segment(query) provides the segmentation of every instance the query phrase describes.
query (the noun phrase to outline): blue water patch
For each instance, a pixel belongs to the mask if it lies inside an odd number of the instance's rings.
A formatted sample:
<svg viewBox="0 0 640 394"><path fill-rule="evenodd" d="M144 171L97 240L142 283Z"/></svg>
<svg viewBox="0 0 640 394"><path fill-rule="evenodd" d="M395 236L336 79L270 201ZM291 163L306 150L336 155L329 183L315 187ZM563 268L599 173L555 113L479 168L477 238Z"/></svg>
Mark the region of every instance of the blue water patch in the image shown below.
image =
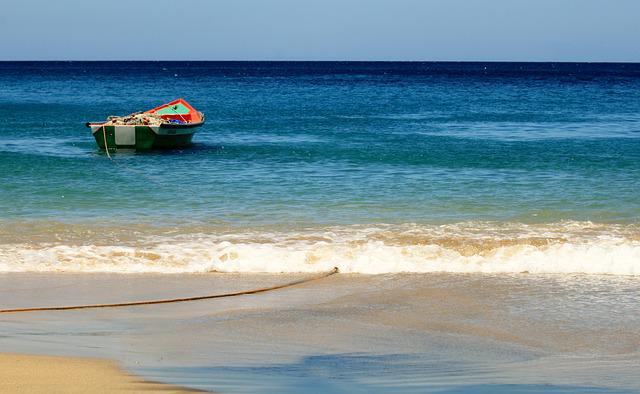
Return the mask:
<svg viewBox="0 0 640 394"><path fill-rule="evenodd" d="M135 370L146 377L209 391L233 393L298 393L305 392L321 394L326 393L440 393L453 394L482 393L504 393L529 394L536 393L571 394L626 394L634 392L625 388L585 386L545 383L495 383L506 381L504 371L508 370L509 365L474 365L461 361L456 362L430 359L419 355L385 355L340 354L305 357L297 363L236 367L188 367L144 368ZM533 374L527 378L545 381L544 377Z"/></svg>
<svg viewBox="0 0 640 394"><path fill-rule="evenodd" d="M214 221L242 227L281 225L303 226L381 222L390 223L436 223L478 220L537 222L572 220L636 223L640 214L640 64L276 62L1 62L0 69L0 209L5 219L111 220L201 224ZM207 124L196 134L193 147L172 152L117 153L112 162L98 149L84 122L151 108L181 96L207 115Z"/></svg>

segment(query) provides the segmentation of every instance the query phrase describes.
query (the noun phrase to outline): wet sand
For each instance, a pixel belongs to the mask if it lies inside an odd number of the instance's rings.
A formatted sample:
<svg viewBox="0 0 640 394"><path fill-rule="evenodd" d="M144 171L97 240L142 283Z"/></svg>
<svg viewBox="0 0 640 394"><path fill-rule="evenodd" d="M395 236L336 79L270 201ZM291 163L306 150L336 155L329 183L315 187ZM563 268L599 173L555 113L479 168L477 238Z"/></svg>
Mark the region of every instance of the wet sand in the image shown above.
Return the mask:
<svg viewBox="0 0 640 394"><path fill-rule="evenodd" d="M195 391L172 386L144 381L124 372L112 362L97 359L11 354L0 354L0 392L7 393L23 393L27 394L44 393L81 393L85 394L113 392L177 393L187 393Z"/></svg>
<svg viewBox="0 0 640 394"><path fill-rule="evenodd" d="M640 390L640 311L636 297L640 292L640 280L634 277L571 275L400 274L373 276L340 274L316 282L263 294L186 303L112 309L0 315L0 350L7 352L107 358L145 379L199 389L224 392L298 392L312 388L317 392L539 392L634 392ZM237 291L284 283L306 275L206 274L181 275L125 274L22 274L0 274L0 304L5 308L139 300Z"/></svg>

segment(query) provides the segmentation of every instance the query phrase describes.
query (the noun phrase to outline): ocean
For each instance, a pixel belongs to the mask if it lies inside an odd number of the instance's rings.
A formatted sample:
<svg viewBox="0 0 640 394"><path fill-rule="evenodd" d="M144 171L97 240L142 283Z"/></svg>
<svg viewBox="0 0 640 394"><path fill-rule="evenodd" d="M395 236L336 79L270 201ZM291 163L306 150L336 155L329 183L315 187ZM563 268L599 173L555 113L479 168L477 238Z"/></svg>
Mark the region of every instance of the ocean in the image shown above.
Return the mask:
<svg viewBox="0 0 640 394"><path fill-rule="evenodd" d="M237 290L278 283L338 268L341 274L320 283L263 296L124 311L8 316L0 318L2 351L90 355L117 359L130 370L152 379L221 392L563 392L633 392L640 389L639 285L640 271L640 64L383 62L0 62L0 301L5 308L57 303L108 302ZM181 96L207 116L190 147L178 150L142 152L119 150L110 156L99 150L85 122L150 109Z"/></svg>
<svg viewBox="0 0 640 394"><path fill-rule="evenodd" d="M506 272L640 274L640 64L253 62L0 62L0 221L0 271L179 272L317 272L337 266L344 272L373 273L412 272ZM182 96L208 117L190 149L162 152L117 152L111 161L97 146L84 122L146 109Z"/></svg>

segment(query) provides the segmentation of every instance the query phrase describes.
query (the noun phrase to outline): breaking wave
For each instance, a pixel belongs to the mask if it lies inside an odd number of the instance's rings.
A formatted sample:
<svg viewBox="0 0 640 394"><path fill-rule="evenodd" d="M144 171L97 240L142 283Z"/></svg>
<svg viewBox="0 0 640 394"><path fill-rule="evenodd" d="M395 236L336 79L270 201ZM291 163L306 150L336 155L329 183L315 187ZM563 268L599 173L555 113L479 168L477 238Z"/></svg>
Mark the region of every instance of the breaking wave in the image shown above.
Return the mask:
<svg viewBox="0 0 640 394"><path fill-rule="evenodd" d="M560 273L640 275L640 227L636 225L608 225L585 222L569 222L541 225L469 222L442 226L408 225L348 226L291 232L248 232L216 235L196 233L170 237L162 236L148 236L127 244L115 245L48 243L6 243L0 245L0 272L53 272L180 273L218 272L265 273L318 272L337 267L344 273L380 274L405 272L412 273L442 272L463 273Z"/></svg>

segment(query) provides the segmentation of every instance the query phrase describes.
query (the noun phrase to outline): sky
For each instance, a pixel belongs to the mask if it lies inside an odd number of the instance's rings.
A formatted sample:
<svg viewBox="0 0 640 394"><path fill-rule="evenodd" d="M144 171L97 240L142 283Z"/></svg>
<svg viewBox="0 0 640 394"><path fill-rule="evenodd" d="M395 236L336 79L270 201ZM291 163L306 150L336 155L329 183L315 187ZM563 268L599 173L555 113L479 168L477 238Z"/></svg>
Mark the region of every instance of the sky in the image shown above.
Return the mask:
<svg viewBox="0 0 640 394"><path fill-rule="evenodd" d="M383 60L428 61L604 61L640 62L640 0L316 0L103 0L0 0L0 60Z"/></svg>

